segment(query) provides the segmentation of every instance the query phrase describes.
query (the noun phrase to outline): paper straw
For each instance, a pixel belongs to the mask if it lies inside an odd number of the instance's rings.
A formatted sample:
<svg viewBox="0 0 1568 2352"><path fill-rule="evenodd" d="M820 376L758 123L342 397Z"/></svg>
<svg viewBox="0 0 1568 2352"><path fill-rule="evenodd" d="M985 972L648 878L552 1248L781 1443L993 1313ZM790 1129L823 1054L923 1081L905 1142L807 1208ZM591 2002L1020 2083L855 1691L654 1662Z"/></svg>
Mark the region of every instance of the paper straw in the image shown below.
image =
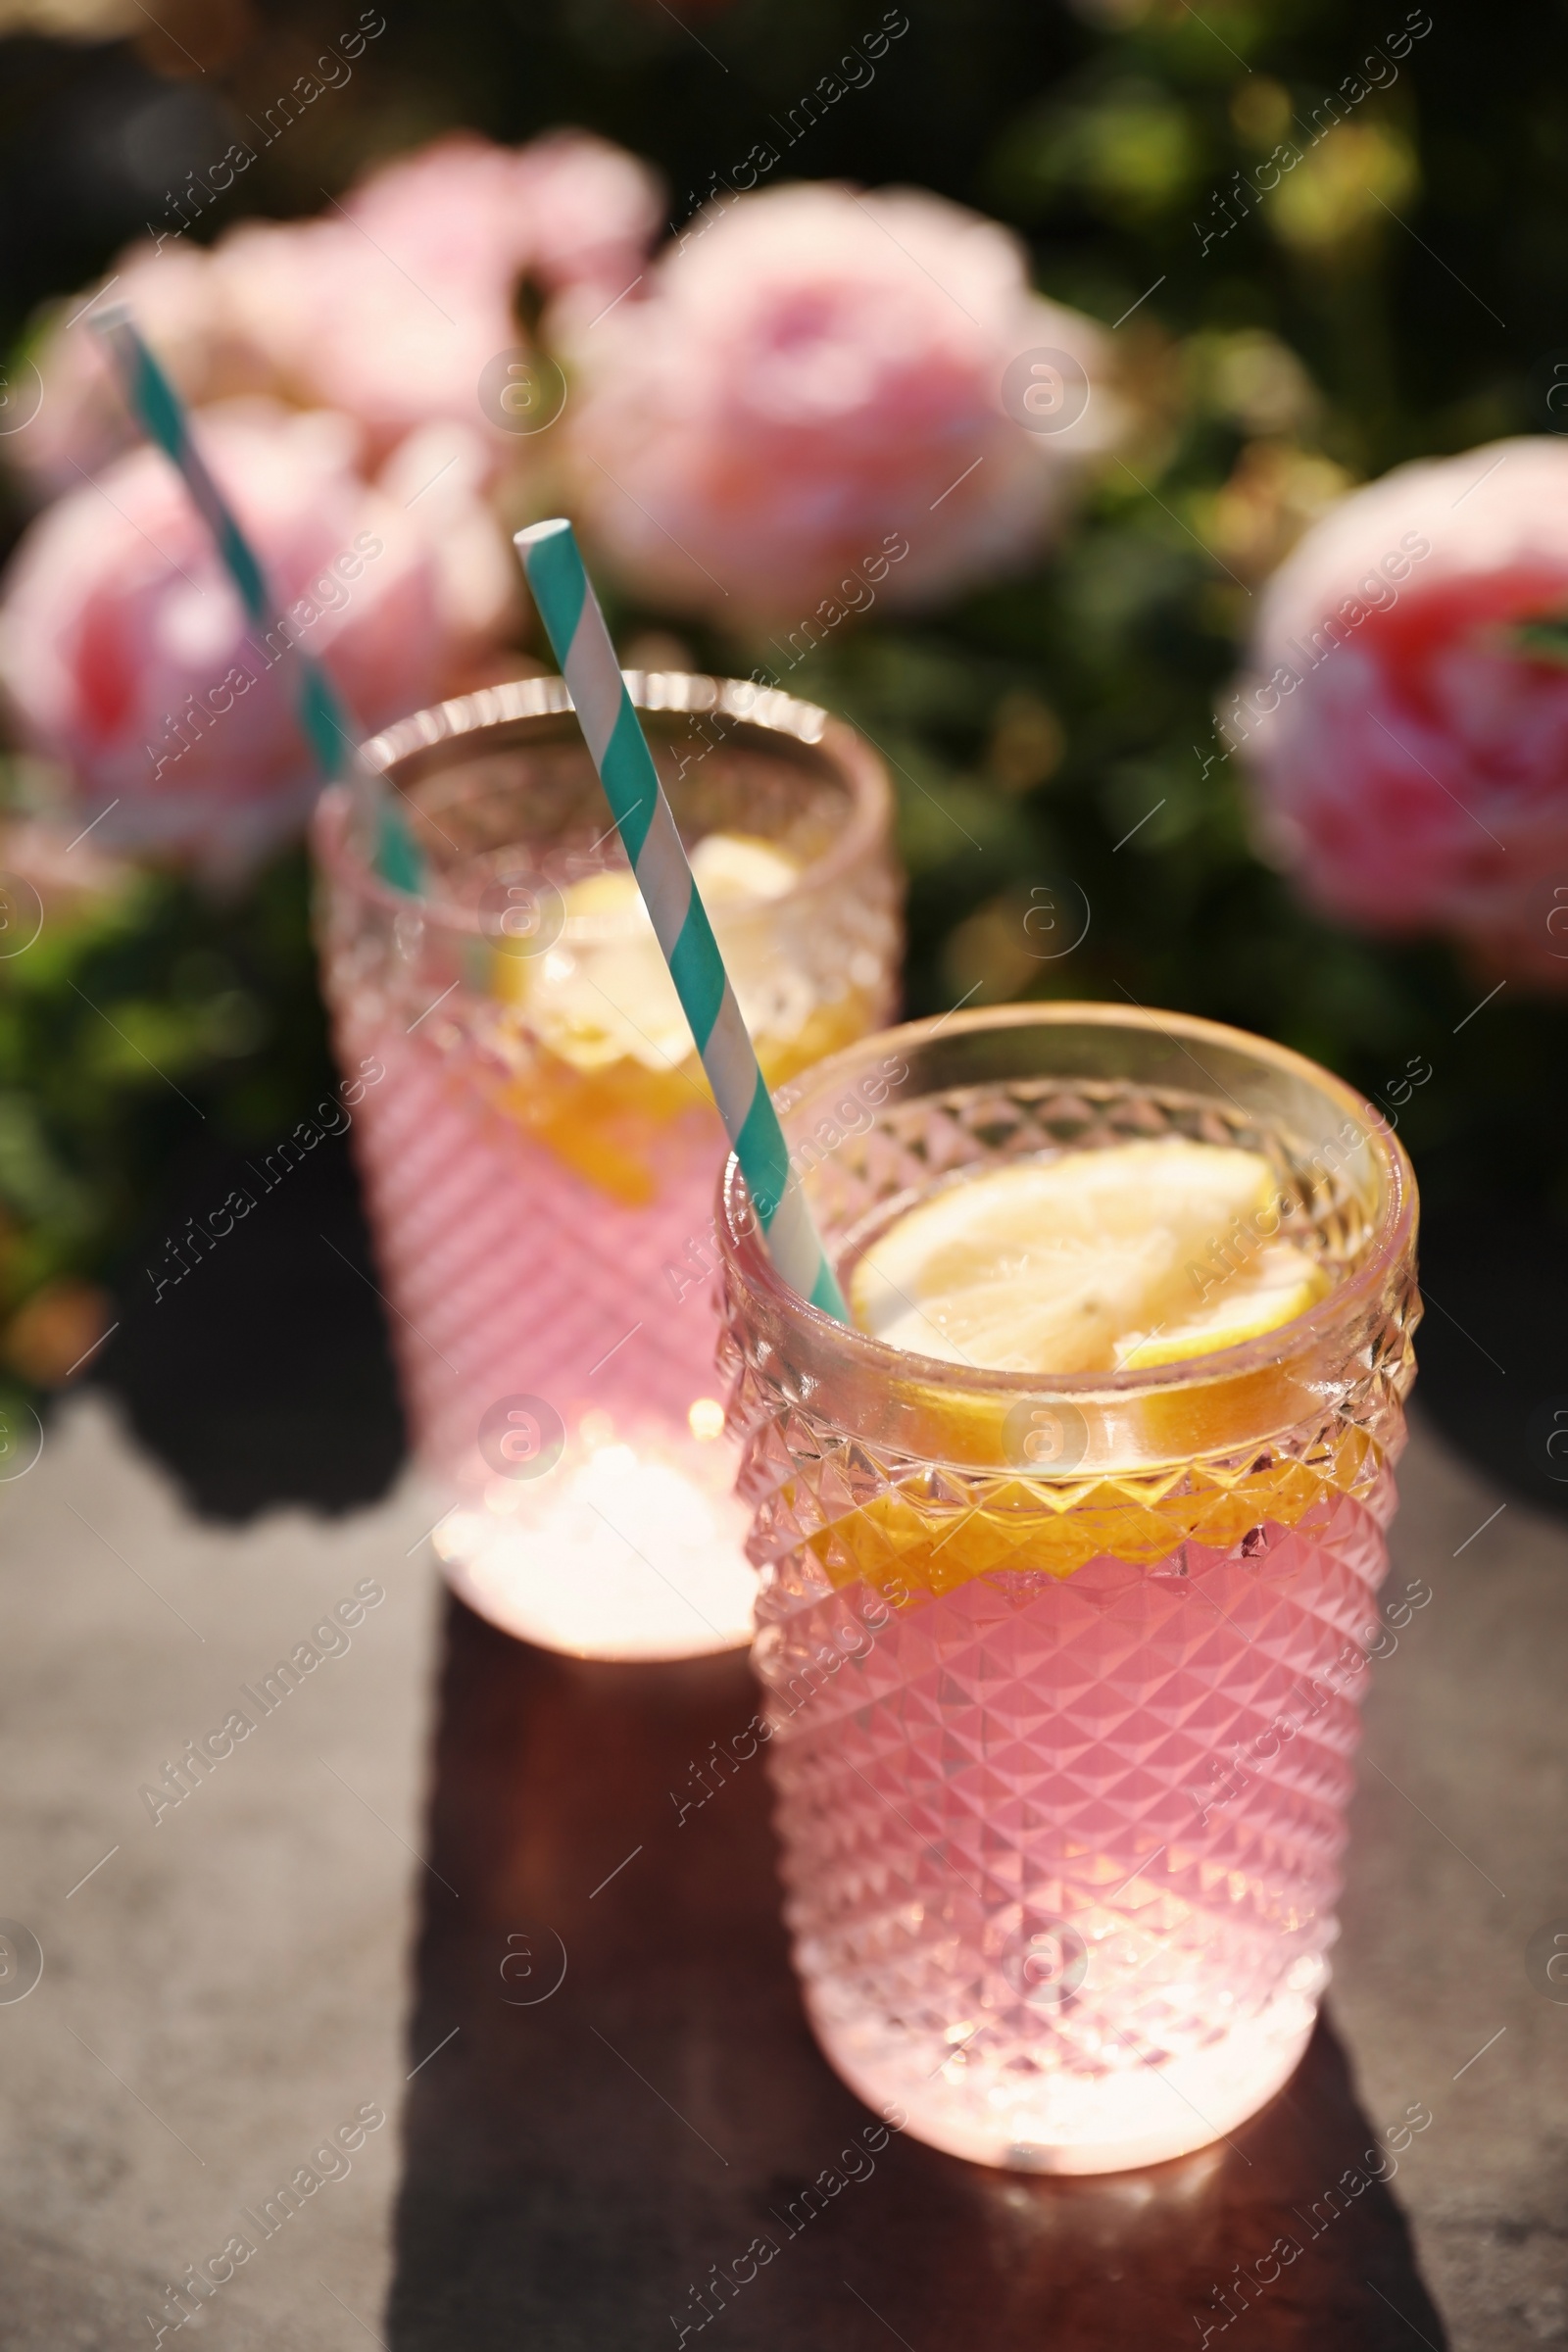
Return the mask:
<svg viewBox="0 0 1568 2352"><path fill-rule="evenodd" d="M249 621L267 631L281 615L261 564L195 444L184 406L122 304L98 312L90 322L110 355L127 404L148 436L174 464L241 598ZM351 769L373 794L376 865L383 878L402 890L416 894L423 881L421 858L399 810L357 761L358 731L352 715L324 669L297 644L292 648L297 667L296 718L324 783Z"/></svg>
<svg viewBox="0 0 1568 2352"><path fill-rule="evenodd" d="M522 530L514 537L532 590L723 1120L761 1223L772 1260L785 1281L816 1306L847 1324L849 1313L800 1187L791 1177L787 1147L750 1038L568 520L555 518Z"/></svg>

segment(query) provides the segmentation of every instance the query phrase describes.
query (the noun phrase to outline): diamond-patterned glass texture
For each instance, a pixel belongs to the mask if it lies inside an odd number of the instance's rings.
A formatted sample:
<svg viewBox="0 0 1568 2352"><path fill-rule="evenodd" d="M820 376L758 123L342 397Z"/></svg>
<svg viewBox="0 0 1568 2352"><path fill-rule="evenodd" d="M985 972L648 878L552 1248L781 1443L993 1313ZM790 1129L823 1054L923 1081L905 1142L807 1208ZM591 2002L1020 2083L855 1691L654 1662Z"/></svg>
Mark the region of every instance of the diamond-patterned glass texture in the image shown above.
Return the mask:
<svg viewBox="0 0 1568 2352"><path fill-rule="evenodd" d="M1286 2079L1309 2032L1333 1938L1350 1772L1412 1364L1413 1287L1409 1265L1395 1269L1383 1313L1347 1348L1322 1414L1261 1444L1135 1472L1050 1481L903 1457L823 1417L732 1295L724 1349L762 1582L756 1659L767 1692L790 1927L814 2027L839 2070L872 2103L899 2100L923 2137L982 2161L1073 2171L1158 2160L1232 2130ZM945 1171L974 1161L1170 1130L1269 1149L1323 1257L1348 1267L1368 1244L1367 1220L1344 1187L1313 1198L1311 1165L1212 1104L1100 1101L1033 1085L1021 1100L1000 1085L953 1104L902 1104L821 1168L815 1199L829 1232L866 1231L882 1201L914 1197Z"/></svg>

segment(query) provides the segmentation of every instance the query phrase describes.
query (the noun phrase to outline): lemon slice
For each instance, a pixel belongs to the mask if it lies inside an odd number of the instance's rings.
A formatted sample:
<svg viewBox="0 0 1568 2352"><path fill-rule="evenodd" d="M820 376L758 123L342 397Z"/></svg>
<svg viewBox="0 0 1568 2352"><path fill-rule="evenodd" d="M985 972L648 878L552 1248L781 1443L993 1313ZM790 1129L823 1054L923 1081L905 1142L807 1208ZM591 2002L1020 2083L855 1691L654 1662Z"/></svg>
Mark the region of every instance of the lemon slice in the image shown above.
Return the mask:
<svg viewBox="0 0 1568 2352"><path fill-rule="evenodd" d="M1299 1247L1276 1242L1263 1248L1253 1261L1212 1295L1209 1304L1190 1320L1169 1323L1162 1332L1134 1336L1118 1345L1117 1361L1122 1368L1145 1368L1217 1351L1266 1334L1304 1313L1325 1295L1330 1283L1324 1269Z"/></svg>
<svg viewBox="0 0 1568 2352"><path fill-rule="evenodd" d="M633 873L622 868L596 874L569 885L564 893L564 926L557 943L537 958L496 957L492 979L497 994L523 1007L539 1041L581 1071L599 1070L628 1059L660 1071L677 1067L694 1053L691 1035ZM692 854L693 874L753 1034L789 1035L808 1017L813 997L808 979L793 972L766 923L760 924L752 908L784 896L799 876L799 862L768 841L721 832L705 837Z"/></svg>
<svg viewBox="0 0 1568 2352"><path fill-rule="evenodd" d="M859 1328L908 1351L996 1370L1067 1373L1161 1362L1226 1346L1291 1318L1322 1291L1323 1278L1302 1251L1258 1238L1271 1219L1278 1179L1263 1154L1176 1137L1022 1161L956 1181L905 1216L871 1246L853 1273L852 1308Z"/></svg>
<svg viewBox="0 0 1568 2352"><path fill-rule="evenodd" d="M704 836L691 855L692 871L705 906L711 915L717 907L743 901L772 900L781 896L793 885L801 869L797 859L771 842L759 837L719 832Z"/></svg>

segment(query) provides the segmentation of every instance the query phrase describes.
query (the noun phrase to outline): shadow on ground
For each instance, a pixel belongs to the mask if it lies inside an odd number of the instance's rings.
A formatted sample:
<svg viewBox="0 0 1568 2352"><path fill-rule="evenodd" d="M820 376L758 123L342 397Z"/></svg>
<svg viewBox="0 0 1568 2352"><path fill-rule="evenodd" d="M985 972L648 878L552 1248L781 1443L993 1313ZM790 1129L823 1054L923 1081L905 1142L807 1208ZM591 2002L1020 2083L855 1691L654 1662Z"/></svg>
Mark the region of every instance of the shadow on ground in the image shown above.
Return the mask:
<svg viewBox="0 0 1568 2352"><path fill-rule="evenodd" d="M511 2352L518 2339L590 2352L610 2343L683 2342L714 2326L733 2352L984 2346L987 2352L1202 2345L1375 2352L1445 2341L1394 2195L1377 2183L1326 2203L1375 2142L1327 2021L1290 2088L1233 2140L1149 2172L1054 2182L971 2168L897 2135L808 2222L802 2194L872 2122L816 2054L788 1963L760 1765L681 1817L703 1758L745 1727L758 1700L742 1658L644 1669L583 1665L506 1640L453 1601L449 1613L390 2323L391 2352ZM142 1263L127 1270L118 1332L98 1373L200 1512L233 1521L287 1502L340 1512L379 1496L403 1460L404 1433L374 1271L347 1151L325 1144L160 1298ZM1427 1335L1438 1419L1464 1448L1516 1483L1527 1474L1513 1383L1487 1359L1530 1325L1469 1220L1439 1234L1428 1264L1450 1317L1432 1316ZM165 1239L222 1200L249 1165L212 1152L188 1167L151 1226L144 1260L162 1270ZM1283 2237L1301 2249L1267 2288L1235 2289ZM732 2270L760 2236L778 2248L742 2288ZM711 2284L716 2266L733 2277L727 2302Z"/></svg>
<svg viewBox="0 0 1568 2352"><path fill-rule="evenodd" d="M1391 2352L1446 2343L1394 2195L1355 2169L1377 2143L1326 2021L1289 2089L1233 2139L1159 2168L1092 2180L1053 2180L988 2172L894 2135L871 2161L842 2159L875 2124L815 2052L787 1960L760 1761L743 1767L698 1809L678 1810L703 1786L691 1769L746 1727L758 1697L740 1657L647 1669L581 1664L512 1642L451 1602L416 2003L389 2337L393 2352L510 2352L520 2341L564 2352L692 2340L707 2324L732 2352L980 2348L988 2352L1090 2352L1224 2342L1243 2351ZM1226 2322L1226 2283L1259 2264L1277 2278ZM802 2193L824 2172L865 2176L808 2202ZM1280 2237L1300 2248L1286 2266L1266 2259ZM738 2264L746 2284L713 2288Z"/></svg>
<svg viewBox="0 0 1568 2352"><path fill-rule="evenodd" d="M405 1433L380 1298L351 1160L343 1142L328 1138L268 1188L266 1158L209 1150L182 1165L125 1269L116 1301L121 1324L95 1370L98 1381L119 1397L137 1440L173 1474L191 1507L208 1518L240 1523L272 1506L299 1503L336 1514L375 1501L388 1490L405 1455ZM235 1187L247 1190L256 1205L206 1250L187 1237L190 1218L208 1224Z"/></svg>

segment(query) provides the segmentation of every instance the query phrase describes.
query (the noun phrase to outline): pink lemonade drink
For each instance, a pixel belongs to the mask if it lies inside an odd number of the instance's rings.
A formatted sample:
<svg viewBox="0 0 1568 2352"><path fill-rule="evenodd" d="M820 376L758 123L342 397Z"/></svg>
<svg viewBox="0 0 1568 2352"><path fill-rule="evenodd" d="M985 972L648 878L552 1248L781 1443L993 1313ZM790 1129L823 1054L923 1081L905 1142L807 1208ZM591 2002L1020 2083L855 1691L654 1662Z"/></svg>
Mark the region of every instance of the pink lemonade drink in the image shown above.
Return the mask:
<svg viewBox="0 0 1568 2352"><path fill-rule="evenodd" d="M761 1590L757 1642L795 1956L814 2033L835 2069L875 2109L897 2100L917 2136L970 2160L1026 2170L1083 2174L1163 2161L1231 2132L1285 2083L1304 2048L1327 1977L1367 1652L1382 1642L1377 1606L1416 1318L1413 1177L1387 1126L1342 1083L1280 1047L1180 1015L1058 1004L983 1010L868 1039L782 1093L783 1129L858 1328L832 1323L780 1285L757 1238L733 1160L721 1194L728 1366ZM832 1104L888 1062L905 1070L868 1126L832 1136Z"/></svg>
<svg viewBox="0 0 1568 2352"><path fill-rule="evenodd" d="M726 1149L715 1106L561 679L545 676L494 688L405 720L368 748L407 813L427 876L417 896L391 888L371 870L357 808L346 787L325 795L317 824L321 969L341 1067L384 1071L360 1097L353 1132L413 1436L444 1512L433 1539L451 1582L471 1605L511 1633L576 1655L625 1659L693 1656L750 1641L756 1589L714 1372L713 1187ZM850 729L780 692L695 676L629 674L629 682L769 1082L777 1082L886 1019L899 953L898 891L888 846L890 799L881 762Z"/></svg>

